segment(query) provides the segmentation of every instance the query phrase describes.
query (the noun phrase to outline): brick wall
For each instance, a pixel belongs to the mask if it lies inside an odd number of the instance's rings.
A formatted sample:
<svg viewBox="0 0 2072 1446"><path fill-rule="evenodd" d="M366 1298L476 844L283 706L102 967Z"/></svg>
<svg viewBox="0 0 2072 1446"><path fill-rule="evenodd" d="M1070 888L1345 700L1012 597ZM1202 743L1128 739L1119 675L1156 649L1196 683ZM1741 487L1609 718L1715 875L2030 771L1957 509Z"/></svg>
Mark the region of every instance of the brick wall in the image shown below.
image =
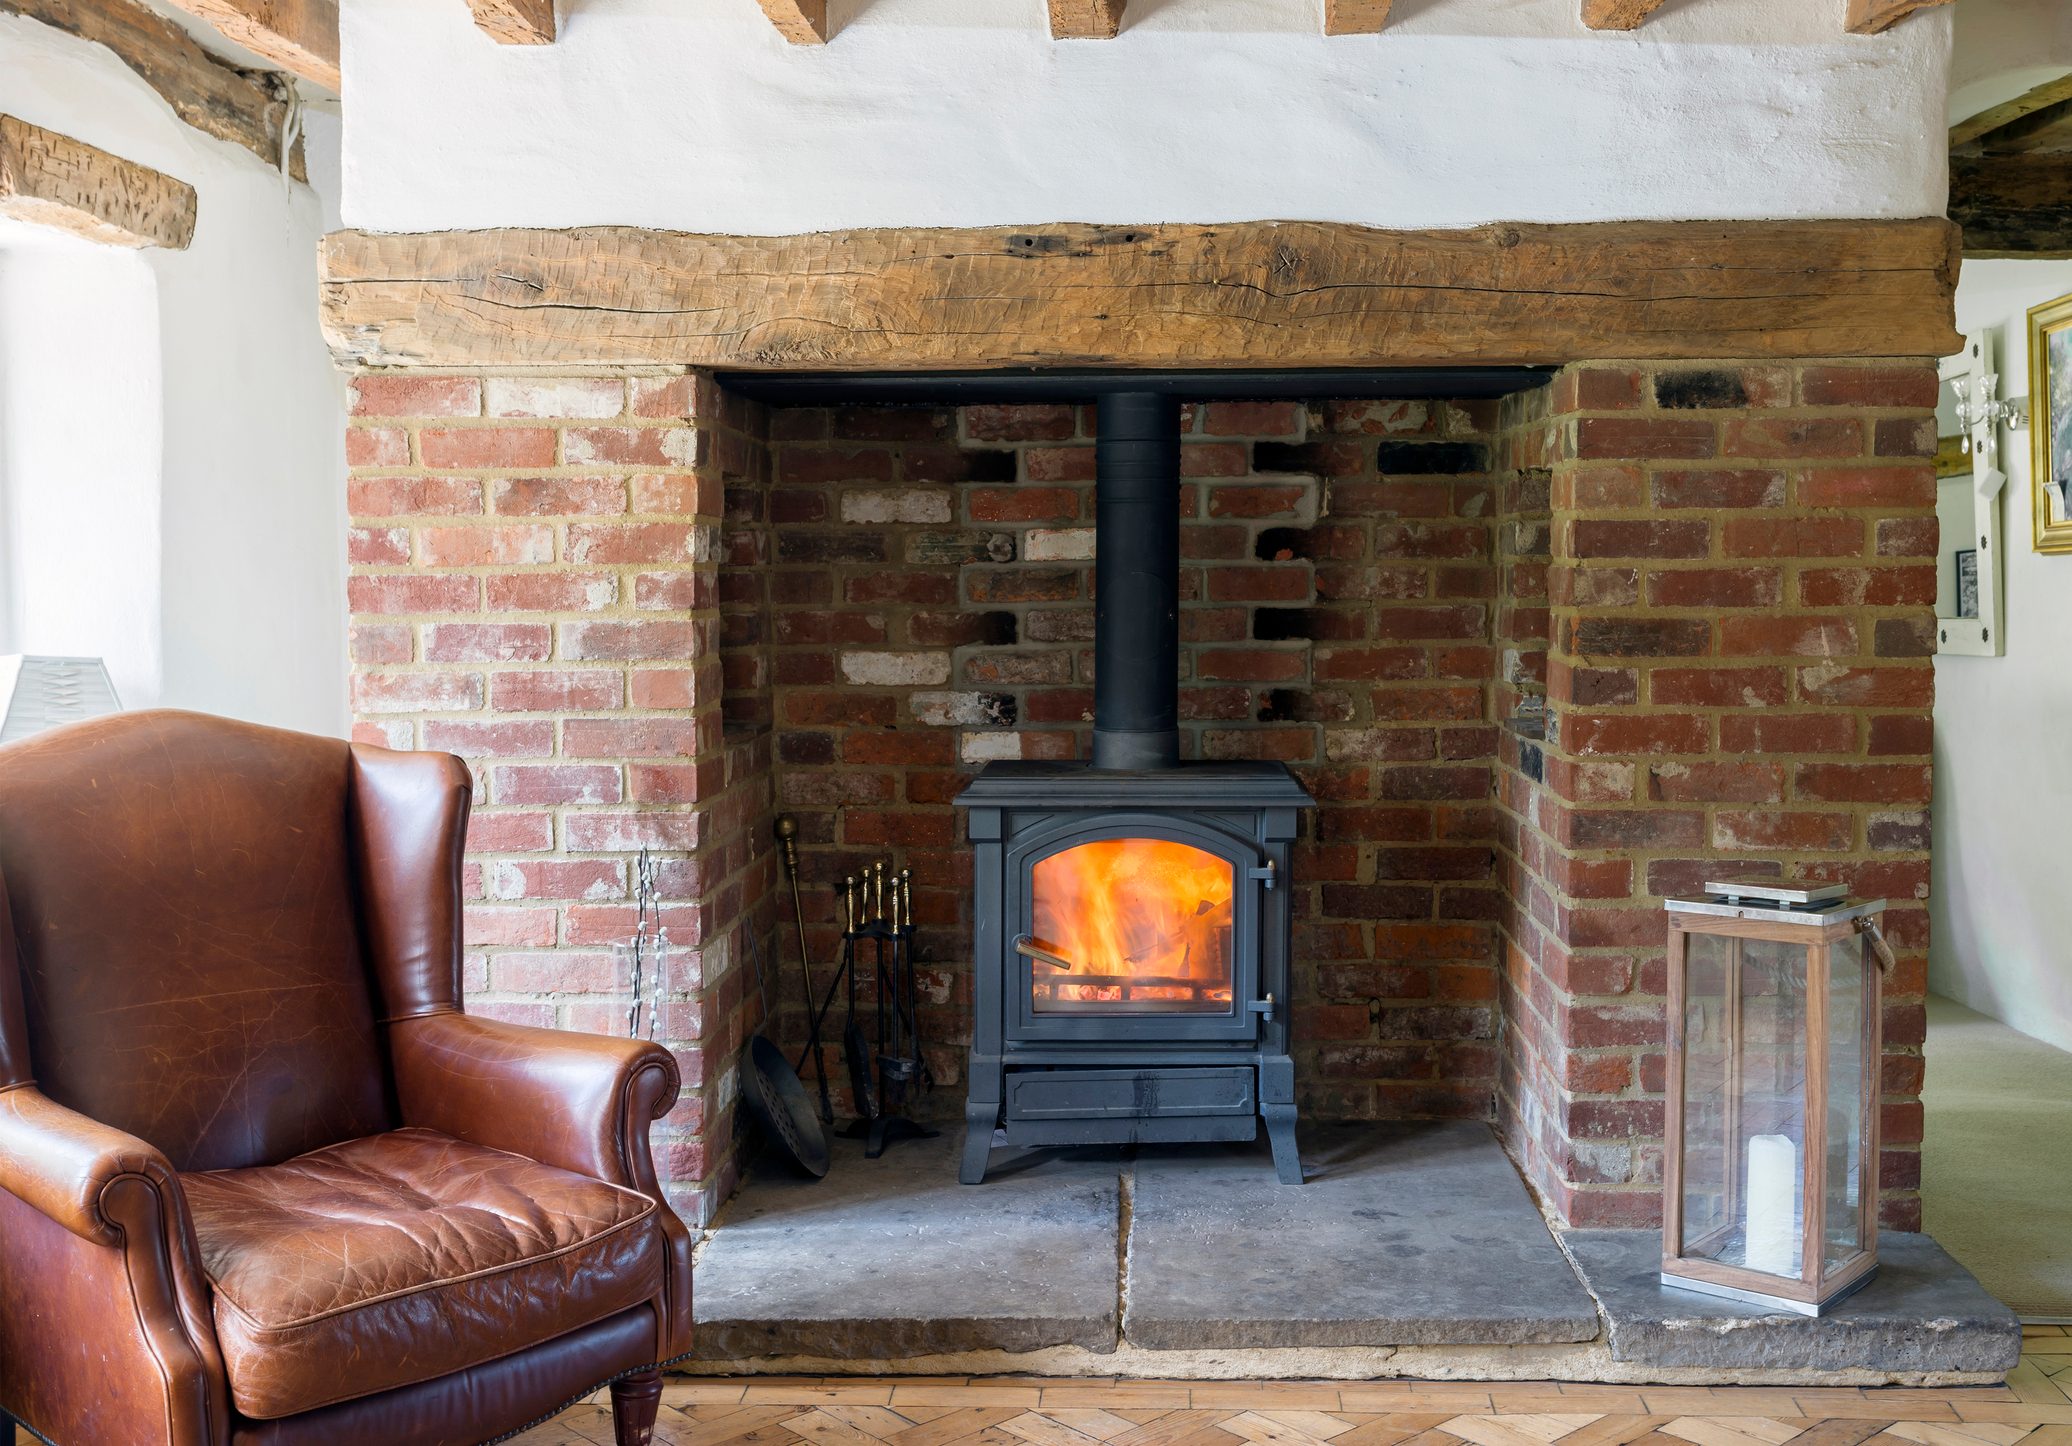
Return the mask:
<svg viewBox="0 0 2072 1446"><path fill-rule="evenodd" d="M1659 1187L1663 921L1658 900L1718 868L1835 878L1896 901L1889 929L1904 958L1886 1017L1887 1222L1914 1221L1919 1133L1933 538L1931 367L1587 367L1507 403L1216 404L1189 410L1183 456L1183 750L1190 756L1286 759L1322 803L1297 856L1295 1002L1304 1107L1317 1117L1497 1116L1535 1186L1579 1224L1652 1221ZM939 1107L955 1109L969 1024L969 865L950 798L984 760L1083 756L1091 715L1093 418L1075 407L756 410L683 373L544 378L407 372L357 377L349 437L354 689L358 737L462 753L477 772L467 878L470 1007L534 1023L625 1031L627 996L609 947L631 931L630 864L642 845L656 851L677 961L659 1020L691 1087L660 1135L664 1168L687 1211L708 1214L732 1181L736 1053L759 1016L757 962L788 1001L776 1026L798 1036L797 966L769 832L773 810L799 818L816 958L831 952L834 878L881 854L914 869Z"/></svg>
<svg viewBox="0 0 2072 1446"><path fill-rule="evenodd" d="M1531 1176L1564 1217L1580 1224L1647 1224L1659 1219L1665 980L1661 896L1693 892L1718 873L1846 882L1857 893L1891 899L1886 928L1902 959L1885 1004L1883 1215L1888 1226L1917 1228L1928 846L1934 572L1932 365L1591 366L1564 371L1544 398L1509 417L1508 459L1551 477L1545 735L1528 706L1500 744L1500 872L1506 891L1504 1129Z"/></svg>
<svg viewBox="0 0 2072 1446"><path fill-rule="evenodd" d="M477 789L468 840L466 992L471 1010L532 1024L626 1034L630 993L610 947L633 933L632 862L644 846L658 859L664 923L679 951L662 985L653 1030L683 1061L686 1094L657 1135L658 1163L687 1213L705 1215L731 1186L735 1055L747 1025L743 962L757 940L767 949L773 877L767 830L771 751L767 719L754 716L753 638L746 645L750 672L735 676L738 718L722 718L721 510L726 486L757 485L768 467L762 416L701 379L680 374L551 378L408 373L364 374L351 383L349 591L355 737L393 747L451 750L470 761ZM739 645L726 650L725 671L737 672Z"/></svg>
<svg viewBox="0 0 2072 1446"><path fill-rule="evenodd" d="M1485 404L1219 403L1187 410L1183 448L1182 703L1184 756L1290 762L1323 804L1297 860L1295 1019L1304 1107L1326 1117L1489 1116L1496 1065L1490 783L1493 572ZM778 800L800 820L817 955L833 951L835 880L881 854L913 869L938 1107L957 1109L970 1024L970 863L951 798L986 759L1085 757L1092 714L1092 410L1031 406L783 411L774 415L769 655L778 730ZM799 1034L796 988L785 1032Z"/></svg>

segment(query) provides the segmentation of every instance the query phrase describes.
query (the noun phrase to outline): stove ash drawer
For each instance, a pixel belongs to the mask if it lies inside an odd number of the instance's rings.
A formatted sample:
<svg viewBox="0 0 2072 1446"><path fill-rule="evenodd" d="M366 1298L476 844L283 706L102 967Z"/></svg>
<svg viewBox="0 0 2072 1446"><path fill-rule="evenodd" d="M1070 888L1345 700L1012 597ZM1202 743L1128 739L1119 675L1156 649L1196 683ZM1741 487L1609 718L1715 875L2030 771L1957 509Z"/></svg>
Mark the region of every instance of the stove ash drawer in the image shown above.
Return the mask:
<svg viewBox="0 0 2072 1446"><path fill-rule="evenodd" d="M1252 1116L1255 1112L1255 1070L1250 1066L1152 1069L1066 1069L1008 1072L1005 1081L1005 1117L1007 1121L1142 1119L1231 1115Z"/></svg>

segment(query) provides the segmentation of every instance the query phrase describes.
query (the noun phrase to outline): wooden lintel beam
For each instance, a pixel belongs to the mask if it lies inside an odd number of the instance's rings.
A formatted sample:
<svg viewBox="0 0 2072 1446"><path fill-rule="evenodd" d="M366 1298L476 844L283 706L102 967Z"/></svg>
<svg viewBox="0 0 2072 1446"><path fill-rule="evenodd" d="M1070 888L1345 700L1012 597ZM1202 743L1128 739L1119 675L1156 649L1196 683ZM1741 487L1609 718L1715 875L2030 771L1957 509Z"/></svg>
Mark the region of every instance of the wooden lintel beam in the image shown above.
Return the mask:
<svg viewBox="0 0 2072 1446"><path fill-rule="evenodd" d="M1324 29L1327 36L1381 33L1389 16L1393 0L1325 0Z"/></svg>
<svg viewBox="0 0 2072 1446"><path fill-rule="evenodd" d="M1119 33L1127 0L1047 0L1050 31L1053 39L1112 39Z"/></svg>
<svg viewBox="0 0 2072 1446"><path fill-rule="evenodd" d="M1591 30L1636 30L1656 11L1661 7L1665 0L1582 0L1581 13L1582 23Z"/></svg>
<svg viewBox="0 0 2072 1446"><path fill-rule="evenodd" d="M1948 4L1952 0L1848 0L1845 28L1851 34L1870 35L1881 33L1918 12Z"/></svg>
<svg viewBox="0 0 2072 1446"><path fill-rule="evenodd" d="M794 44L823 44L829 39L827 0L757 0L765 15L785 39Z"/></svg>
<svg viewBox="0 0 2072 1446"><path fill-rule="evenodd" d="M2072 256L2072 152L2047 151L2025 154L1952 156L1948 216L1961 227L1966 258L2064 259Z"/></svg>
<svg viewBox="0 0 2072 1446"><path fill-rule="evenodd" d="M554 43L557 31L553 0L467 0L476 25L499 44L542 45Z"/></svg>
<svg viewBox="0 0 2072 1446"><path fill-rule="evenodd" d="M72 138L10 116L0 115L0 213L18 220L54 227L99 243L133 248L152 246L184 250L191 242L196 218L196 191L187 183Z"/></svg>
<svg viewBox="0 0 2072 1446"><path fill-rule="evenodd" d="M2022 95L1963 120L1950 128L1950 145L1953 150L2002 129L2035 113L2072 100L2072 72L2032 88Z"/></svg>
<svg viewBox="0 0 2072 1446"><path fill-rule="evenodd" d="M171 21L129 0L0 0L0 13L26 17L109 49L165 100L180 119L197 130L244 147L269 165L280 166L288 106L271 75L243 71L214 57ZM298 179L306 179L299 139L290 158L290 172Z"/></svg>
<svg viewBox="0 0 2072 1446"><path fill-rule="evenodd" d="M339 17L337 0L169 0L174 6L203 20L227 38L282 68L335 94L341 90L339 51Z"/></svg>
<svg viewBox="0 0 2072 1446"><path fill-rule="evenodd" d="M668 365L767 370L957 370L1068 365L1193 368L1561 363L1585 358L1670 359L1945 355L1962 345L1954 324L1956 229L1942 220L1603 223L1403 232L1315 222L874 230L779 236L699 235L618 227L399 234L335 232L323 244L321 306L326 336L342 363L372 366Z"/></svg>

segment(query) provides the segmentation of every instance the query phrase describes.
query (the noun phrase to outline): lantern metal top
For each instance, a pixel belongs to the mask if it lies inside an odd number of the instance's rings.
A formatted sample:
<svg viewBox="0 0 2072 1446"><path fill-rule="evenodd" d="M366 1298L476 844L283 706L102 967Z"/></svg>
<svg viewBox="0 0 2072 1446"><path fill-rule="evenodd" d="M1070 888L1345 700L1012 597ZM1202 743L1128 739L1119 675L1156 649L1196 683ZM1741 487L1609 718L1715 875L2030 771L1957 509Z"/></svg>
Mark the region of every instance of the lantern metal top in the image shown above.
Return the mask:
<svg viewBox="0 0 2072 1446"><path fill-rule="evenodd" d="M1885 899L1849 899L1845 885L1802 885L1753 880L1749 881L1707 881L1705 896L1667 898L1664 905L1670 912L1786 924L1820 927L1880 913L1888 906Z"/></svg>

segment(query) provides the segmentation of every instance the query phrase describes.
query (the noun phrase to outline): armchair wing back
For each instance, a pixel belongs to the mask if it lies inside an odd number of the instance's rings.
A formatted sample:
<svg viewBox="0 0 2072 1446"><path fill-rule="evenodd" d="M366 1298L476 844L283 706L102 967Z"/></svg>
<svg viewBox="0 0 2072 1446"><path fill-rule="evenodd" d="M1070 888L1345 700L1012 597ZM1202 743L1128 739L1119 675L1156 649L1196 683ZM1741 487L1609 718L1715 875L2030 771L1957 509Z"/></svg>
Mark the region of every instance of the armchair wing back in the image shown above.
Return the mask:
<svg viewBox="0 0 2072 1446"><path fill-rule="evenodd" d="M267 1163L395 1126L366 946L355 898L354 757L344 743L190 715L135 714L41 736L11 750L0 774L0 867L14 912L19 1001L0 998L0 1069L7 1084L33 1079L49 1099L154 1145L182 1172Z"/></svg>
<svg viewBox="0 0 2072 1446"><path fill-rule="evenodd" d="M461 998L461 862L472 786L464 764L444 753L400 753L185 713L145 712L98 719L0 749L0 1406L59 1445L300 1446L379 1440L390 1446L468 1446L516 1429L610 1379L622 1442L647 1442L660 1389L656 1367L689 1351L691 1238L657 1183L647 1132L678 1097L677 1063L654 1043L523 1027L465 1015Z"/></svg>

